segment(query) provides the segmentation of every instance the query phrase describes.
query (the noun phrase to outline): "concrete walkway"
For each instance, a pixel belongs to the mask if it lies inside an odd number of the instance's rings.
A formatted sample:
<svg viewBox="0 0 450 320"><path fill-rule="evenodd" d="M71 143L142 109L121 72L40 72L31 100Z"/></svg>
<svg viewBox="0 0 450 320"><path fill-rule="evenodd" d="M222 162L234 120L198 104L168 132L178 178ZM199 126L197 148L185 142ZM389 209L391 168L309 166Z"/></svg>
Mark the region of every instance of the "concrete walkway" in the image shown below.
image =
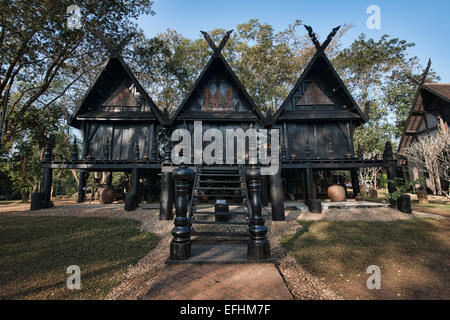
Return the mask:
<svg viewBox="0 0 450 320"><path fill-rule="evenodd" d="M279 272L272 263L254 263L252 264L170 264L165 266L158 278L152 285L144 300L293 300L293 297L287 288Z"/></svg>

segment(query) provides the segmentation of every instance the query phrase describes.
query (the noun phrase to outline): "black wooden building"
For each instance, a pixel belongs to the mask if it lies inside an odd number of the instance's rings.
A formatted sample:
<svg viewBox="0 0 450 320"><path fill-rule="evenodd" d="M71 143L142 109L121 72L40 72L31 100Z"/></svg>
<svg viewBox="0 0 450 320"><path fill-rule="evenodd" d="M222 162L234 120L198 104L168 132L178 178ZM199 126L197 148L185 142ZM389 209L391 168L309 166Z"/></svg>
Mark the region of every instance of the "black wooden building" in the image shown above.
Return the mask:
<svg viewBox="0 0 450 320"><path fill-rule="evenodd" d="M44 207L49 206L52 169L58 168L80 169L79 201L83 202L87 172L132 172L130 202L138 202L139 185L143 177L160 185L160 219L172 219L175 205L177 217L174 232L173 258L177 259L186 254L186 241L190 234L197 203L212 199L227 199L231 201L244 203L248 217L250 239L253 244L249 250L254 257L267 257L268 245L265 241L264 220L261 215L261 206L271 202L273 220L284 220L284 195L304 200L312 211L320 209L318 171L328 174L333 170L346 170L351 171L354 193L359 194L358 169L362 167L386 167L391 178L395 176L395 162L392 157L392 151L388 142L383 160L364 161L353 148L353 131L367 120L325 54L325 49L339 28L334 29L322 45L318 42L312 30L307 26L308 31L317 51L286 99L275 114L263 114L248 93L221 53L231 32L227 33L217 47L207 33L203 33L213 52L211 57L190 91L176 110L170 115L158 108L137 80L118 52L113 51L92 87L88 91L83 101L73 114L70 125L80 130L83 137L82 150L80 158L75 147L71 161L58 162L53 159L50 144L46 149L43 166L44 174L41 190L44 196ZM215 128L223 132L228 128L275 128L280 130L281 160L280 170L273 176L259 176L258 165L235 165L217 164L209 166L202 164L178 167L170 159L171 144L167 142L172 131L178 128L187 129L193 133L194 121L202 121L203 131L209 128ZM224 222L228 221L226 217L218 220ZM189 206L184 202L190 199Z"/></svg>

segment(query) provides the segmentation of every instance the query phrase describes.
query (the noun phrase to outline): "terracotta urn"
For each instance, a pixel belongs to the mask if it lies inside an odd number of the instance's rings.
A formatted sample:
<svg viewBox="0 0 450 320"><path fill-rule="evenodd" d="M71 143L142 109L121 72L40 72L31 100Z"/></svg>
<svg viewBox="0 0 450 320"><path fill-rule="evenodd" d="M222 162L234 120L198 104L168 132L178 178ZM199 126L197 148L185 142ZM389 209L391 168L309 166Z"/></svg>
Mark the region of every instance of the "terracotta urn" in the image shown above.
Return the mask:
<svg viewBox="0 0 450 320"><path fill-rule="evenodd" d="M115 193L113 189L114 188L107 187L105 188L101 188L98 193L98 198L101 204L112 204L115 198Z"/></svg>
<svg viewBox="0 0 450 320"><path fill-rule="evenodd" d="M336 202L344 201L346 197L345 188L339 185L333 185L328 188L328 196L331 201Z"/></svg>

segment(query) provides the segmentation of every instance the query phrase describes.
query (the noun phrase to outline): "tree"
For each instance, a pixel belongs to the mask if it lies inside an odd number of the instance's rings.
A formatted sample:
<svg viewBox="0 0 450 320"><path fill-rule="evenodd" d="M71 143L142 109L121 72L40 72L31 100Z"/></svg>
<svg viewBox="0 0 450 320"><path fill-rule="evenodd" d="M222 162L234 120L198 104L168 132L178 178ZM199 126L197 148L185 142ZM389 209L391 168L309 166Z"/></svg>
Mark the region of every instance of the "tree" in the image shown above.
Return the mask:
<svg viewBox="0 0 450 320"><path fill-rule="evenodd" d="M441 195L443 192L448 198L450 195L448 191L442 190L442 179L449 183L450 181L449 177L450 163L449 156L450 134L447 125L442 122L436 135L426 135L415 140L405 149L404 154L407 158L409 162L415 164L418 170L426 173L428 176L426 183L428 188L435 194Z"/></svg>
<svg viewBox="0 0 450 320"><path fill-rule="evenodd" d="M367 123L357 129L355 133L355 147L360 146L363 152L381 154L383 150L385 141L397 138L401 135L402 126L408 114L415 92L414 85L406 79L405 71L413 74L416 78L420 77L416 72L420 67L417 57L408 57L407 50L415 45L399 38L391 38L387 35L383 35L379 40L367 39L362 33L350 46L339 52L333 62L351 91L356 100L368 118ZM397 141L393 141L394 148Z"/></svg>
<svg viewBox="0 0 450 320"><path fill-rule="evenodd" d="M81 9L82 28L70 30L67 26L67 8L74 2L63 0L43 0L35 1L20 0L16 1L2 1L0 5L0 106L7 106L4 115L4 125L1 137L1 151L5 152L10 149L18 134L28 129L22 120L33 106L45 110L67 93L74 83L98 66L97 54L103 50L94 36L94 30L101 30L104 35L117 38L137 27L132 21L141 14L151 13L151 4L150 0L126 1L78 1L78 5Z"/></svg>
<svg viewBox="0 0 450 320"><path fill-rule="evenodd" d="M0 1L0 103L2 114L2 123L0 135L0 157L3 157L1 170L6 172L12 181L15 189L21 193L23 201L27 199L30 191L38 185L40 174L40 162L45 144L51 132L60 141L70 141L70 136L67 121L74 107L87 89L103 61L105 50L95 36L96 30L101 30L105 36L117 43L127 33L138 29L133 21L141 14L151 14L151 0L121 1L78 1L77 4L81 10L81 29L71 29L66 26L69 15L66 10L74 1L34 0Z"/></svg>

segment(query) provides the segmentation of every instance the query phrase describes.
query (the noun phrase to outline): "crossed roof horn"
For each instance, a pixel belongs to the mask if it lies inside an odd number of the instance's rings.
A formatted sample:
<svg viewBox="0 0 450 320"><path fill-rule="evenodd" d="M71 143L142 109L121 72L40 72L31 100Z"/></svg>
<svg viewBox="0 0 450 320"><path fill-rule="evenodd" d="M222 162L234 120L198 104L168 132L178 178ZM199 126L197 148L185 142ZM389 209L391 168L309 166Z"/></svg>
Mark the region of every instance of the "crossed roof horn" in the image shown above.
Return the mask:
<svg viewBox="0 0 450 320"><path fill-rule="evenodd" d="M106 48L108 51L111 57L120 57L124 48L128 43L136 34L135 32L131 33L130 33L123 38L117 46L115 46L98 30L96 30L95 34Z"/></svg>
<svg viewBox="0 0 450 320"><path fill-rule="evenodd" d="M421 87L425 84L426 80L426 76L427 77L431 67L431 58L429 58L427 65L427 66L422 74L421 80L419 81L417 80L413 77L406 71L404 71L404 73L408 79L410 79L412 82Z"/></svg>
<svg viewBox="0 0 450 320"><path fill-rule="evenodd" d="M317 38L311 26L305 25L304 26L305 28L308 32L308 34L312 41L318 51L324 51L331 42L333 38L336 34L340 28L342 26L338 26L332 29L332 30L324 42L321 45Z"/></svg>
<svg viewBox="0 0 450 320"><path fill-rule="evenodd" d="M216 46L214 42L211 38L208 33L204 31L200 31L211 48L214 52L213 56L214 55L217 56L221 54L221 52L225 45L227 41L228 41L233 30L229 30L231 31L226 32L219 45L220 46Z"/></svg>

